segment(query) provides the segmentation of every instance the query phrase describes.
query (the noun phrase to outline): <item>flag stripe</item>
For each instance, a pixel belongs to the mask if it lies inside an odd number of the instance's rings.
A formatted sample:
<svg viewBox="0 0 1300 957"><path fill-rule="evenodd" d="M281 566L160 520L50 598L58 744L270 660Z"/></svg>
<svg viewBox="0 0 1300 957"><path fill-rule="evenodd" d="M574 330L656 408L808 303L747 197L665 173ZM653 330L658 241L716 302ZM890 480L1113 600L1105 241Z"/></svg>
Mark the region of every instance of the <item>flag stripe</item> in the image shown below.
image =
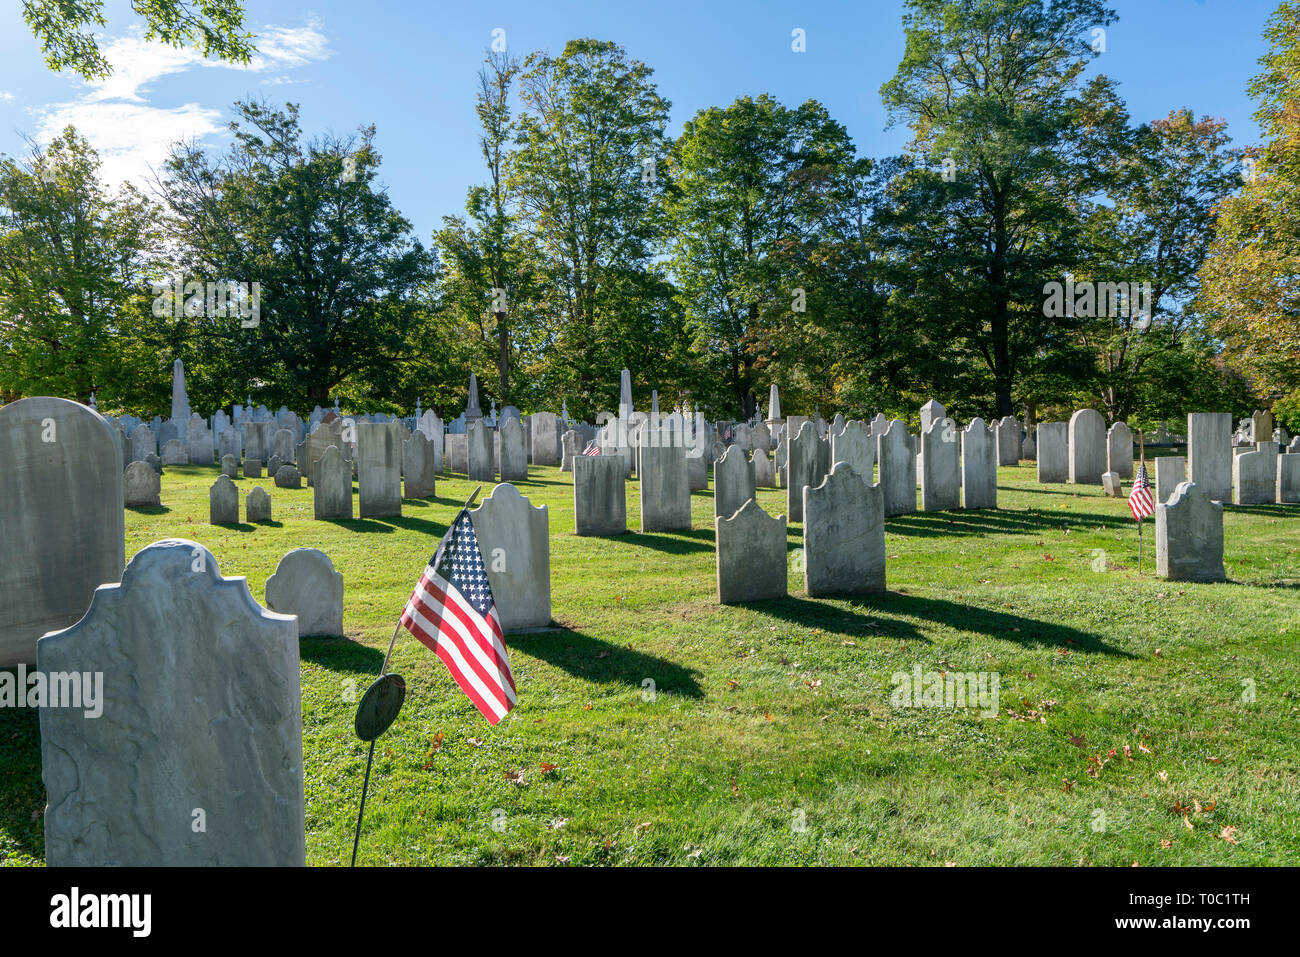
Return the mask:
<svg viewBox="0 0 1300 957"><path fill-rule="evenodd" d="M472 655L474 671L486 682L500 683L502 675L509 675L508 661L503 649L499 650L494 643L484 642L481 637L487 629L477 623L483 621L473 610L462 603L455 589L440 589L426 578L422 580L411 602L429 621L437 620L437 608L449 610L451 614L442 613L439 626L453 638L463 650ZM507 695L502 688L503 698Z"/></svg>
<svg viewBox="0 0 1300 957"><path fill-rule="evenodd" d="M454 652L458 662L458 669L474 686L482 697L491 697L507 710L512 704L507 693L501 686L499 669L495 677L481 645L474 637L471 629L451 602L431 607L424 602L414 599L408 606L408 616L430 636L438 635L437 643L448 645ZM438 608L445 610L439 615Z"/></svg>

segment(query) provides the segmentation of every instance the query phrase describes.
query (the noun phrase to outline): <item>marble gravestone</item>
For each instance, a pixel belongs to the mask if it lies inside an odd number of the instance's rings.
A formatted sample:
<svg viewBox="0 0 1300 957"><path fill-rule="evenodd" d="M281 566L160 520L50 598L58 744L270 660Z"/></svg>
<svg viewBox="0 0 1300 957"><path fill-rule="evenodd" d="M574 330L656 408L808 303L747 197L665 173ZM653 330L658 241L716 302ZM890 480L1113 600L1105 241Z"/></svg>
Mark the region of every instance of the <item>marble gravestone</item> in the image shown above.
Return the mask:
<svg viewBox="0 0 1300 957"><path fill-rule="evenodd" d="M500 443L500 475L503 483L528 481L528 462L527 445L525 429L517 415L505 420L499 429Z"/></svg>
<svg viewBox="0 0 1300 957"><path fill-rule="evenodd" d="M768 452L760 448L755 450L751 464L754 471L754 478L756 487L771 488L777 487L777 481L773 461Z"/></svg>
<svg viewBox="0 0 1300 957"><path fill-rule="evenodd" d="M467 478L473 482L494 482L496 474L494 456L494 434L480 418L469 425L466 436L468 461L467 466Z"/></svg>
<svg viewBox="0 0 1300 957"><path fill-rule="evenodd" d="M998 457L995 433L977 416L961 431L961 484L962 506L967 509L997 508L997 479Z"/></svg>
<svg viewBox="0 0 1300 957"><path fill-rule="evenodd" d="M1038 483L1065 483L1069 481L1068 428L1067 423L1053 422L1051 423L1039 423L1036 430L1037 478Z"/></svg>
<svg viewBox="0 0 1300 957"><path fill-rule="evenodd" d="M154 433L148 425L139 425L130 435L131 454L130 461L143 461L146 455L157 454L158 448Z"/></svg>
<svg viewBox="0 0 1300 957"><path fill-rule="evenodd" d="M575 533L584 536L611 536L626 533L626 463L619 455L579 456L574 459Z"/></svg>
<svg viewBox="0 0 1300 957"><path fill-rule="evenodd" d="M1295 503L1300 502L1300 455L1293 453L1276 455L1276 464L1275 501L1279 503Z"/></svg>
<svg viewBox="0 0 1300 957"><path fill-rule="evenodd" d="M235 456L227 454L222 457L220 465L221 470L221 474L233 479L238 479L239 468L238 461Z"/></svg>
<svg viewBox="0 0 1300 957"><path fill-rule="evenodd" d="M833 437L831 445L831 465L842 463L849 465L867 484L874 484L875 443L871 434L869 424L856 420L850 420L845 423L844 431Z"/></svg>
<svg viewBox="0 0 1300 957"><path fill-rule="evenodd" d="M895 418L877 438L878 484L880 488L885 518L916 512L915 455L905 423Z"/></svg>
<svg viewBox="0 0 1300 957"><path fill-rule="evenodd" d="M805 487L820 483L822 475L818 473L820 439L817 434L813 423L805 420L789 443L787 453L787 512L789 522L803 522L803 491Z"/></svg>
<svg viewBox="0 0 1300 957"><path fill-rule="evenodd" d="M1013 416L1006 416L997 422L995 427L996 431L997 456L999 466L1014 466L1019 464L1022 454L1022 428L1020 422Z"/></svg>
<svg viewBox="0 0 1300 957"><path fill-rule="evenodd" d="M260 459L246 455L243 465L243 474L245 479L260 479L262 476L262 463Z"/></svg>
<svg viewBox="0 0 1300 957"><path fill-rule="evenodd" d="M561 472L571 472L573 468L573 460L581 451L580 447L581 439L579 433L573 430L566 430L561 437Z"/></svg>
<svg viewBox="0 0 1300 957"><path fill-rule="evenodd" d="M1205 491L1192 482L1184 482L1177 487L1167 503L1156 505L1157 577L1171 580L1199 582L1225 581L1226 577L1223 561L1223 505L1211 499Z"/></svg>
<svg viewBox="0 0 1300 957"><path fill-rule="evenodd" d="M1230 413L1189 413L1187 417L1187 477L1214 501L1231 502L1232 484L1232 418Z"/></svg>
<svg viewBox="0 0 1300 957"><path fill-rule="evenodd" d="M406 498L428 498L436 495L436 472L434 466L434 445L421 430L416 430L402 445L402 472L404 479L404 494Z"/></svg>
<svg viewBox="0 0 1300 957"><path fill-rule="evenodd" d="M1167 502L1170 496L1180 483L1186 481L1186 458L1182 456L1160 456L1153 459L1154 473L1154 481L1153 496L1157 503Z"/></svg>
<svg viewBox="0 0 1300 957"><path fill-rule="evenodd" d="M883 496L879 485L868 485L846 464L838 464L819 486L805 489L804 553L805 585L809 596L879 592L885 589L885 550Z"/></svg>
<svg viewBox="0 0 1300 957"><path fill-rule="evenodd" d="M125 562L124 469L112 426L91 408L61 398L31 397L0 406L0 667L35 664L37 640L46 632L72 625L84 614L98 585L120 581Z"/></svg>
<svg viewBox="0 0 1300 957"><path fill-rule="evenodd" d="M279 488L290 489L298 489L302 488L301 475L295 466L285 464L277 469L273 478L275 486Z"/></svg>
<svg viewBox="0 0 1300 957"><path fill-rule="evenodd" d="M245 501L245 511L246 521L250 523L269 523L271 519L271 501L269 493L262 486L255 486L247 495Z"/></svg>
<svg viewBox="0 0 1300 957"><path fill-rule="evenodd" d="M42 775L48 801L44 817L46 864L53 866L304 866L306 862L300 667L295 619L264 610L252 598L244 578L224 578L208 549L191 541L165 540L144 548L127 565L120 584L100 586L85 617L71 628L42 637L36 650L41 671L103 675L102 718L73 707L40 709Z"/></svg>
<svg viewBox="0 0 1300 957"><path fill-rule="evenodd" d="M313 487L314 518L318 520L353 519L352 464L345 459L337 446L329 446L315 464L315 481Z"/></svg>
<svg viewBox="0 0 1300 957"><path fill-rule="evenodd" d="M159 476L149 464L140 461L130 463L126 468L123 476L124 498L124 505L129 508L136 507L159 506L161 481Z"/></svg>
<svg viewBox="0 0 1300 957"><path fill-rule="evenodd" d="M1083 409L1075 412L1070 419L1068 441L1069 483L1074 484L1101 484L1103 473L1107 471L1106 429L1101 414L1091 409ZM1040 460L1043 453L1041 442L1039 452Z"/></svg>
<svg viewBox="0 0 1300 957"><path fill-rule="evenodd" d="M1232 465L1233 491L1233 505L1255 505L1273 503L1276 497L1277 453L1271 448L1245 452L1234 457Z"/></svg>
<svg viewBox="0 0 1300 957"><path fill-rule="evenodd" d="M530 417L533 441L532 446L532 463L539 466L555 466L560 464L560 424L555 412L537 412Z"/></svg>
<svg viewBox="0 0 1300 957"><path fill-rule="evenodd" d="M641 448L639 484L642 533L685 530L691 529L691 493L689 482L686 450L679 445L658 445Z"/></svg>
<svg viewBox="0 0 1300 957"><path fill-rule="evenodd" d="M548 628L551 622L551 601L549 543L549 514L546 506L532 506L513 484L503 483L496 486L488 497L469 513L481 551L503 631L508 633Z"/></svg>
<svg viewBox="0 0 1300 957"><path fill-rule="evenodd" d="M754 465L746 459L743 447L730 446L714 467L714 516L729 517L755 496L756 474Z"/></svg>
<svg viewBox="0 0 1300 957"><path fill-rule="evenodd" d="M189 452L179 439L174 438L167 441L162 447L160 459L163 466L189 465Z"/></svg>
<svg viewBox="0 0 1300 957"><path fill-rule="evenodd" d="M298 621L298 637L343 637L343 613L344 579L335 569L329 556L316 548L297 548L284 555L278 563L275 573L267 579L265 589L267 607L280 614L295 616Z"/></svg>
<svg viewBox="0 0 1300 957"><path fill-rule="evenodd" d="M225 524L239 524L239 496L238 489L228 475L222 473L210 488L210 524L214 525Z"/></svg>
<svg viewBox="0 0 1300 957"><path fill-rule="evenodd" d="M731 516L715 515L715 540L718 601L723 604L785 598L788 592L787 545L787 523L784 515L773 518L760 507L755 499L751 498Z"/></svg>
<svg viewBox="0 0 1300 957"><path fill-rule="evenodd" d="M1116 473L1122 479L1132 479L1134 474L1133 435L1128 425L1123 421L1112 424L1107 434L1107 452L1108 470Z"/></svg>
<svg viewBox="0 0 1300 957"><path fill-rule="evenodd" d="M282 462L291 464L295 461L294 456L294 450L296 443L296 436L294 432L284 427L275 431L272 437L271 454L280 458Z"/></svg>
<svg viewBox="0 0 1300 957"><path fill-rule="evenodd" d="M921 511L942 511L960 508L961 487L960 446L955 423L949 418L940 418L932 421L929 431L921 436L921 460L922 466Z"/></svg>
<svg viewBox="0 0 1300 957"><path fill-rule="evenodd" d="M357 423L357 466L359 509L359 518L400 516L402 504L401 491L401 453L399 433L392 423L361 423Z"/></svg>

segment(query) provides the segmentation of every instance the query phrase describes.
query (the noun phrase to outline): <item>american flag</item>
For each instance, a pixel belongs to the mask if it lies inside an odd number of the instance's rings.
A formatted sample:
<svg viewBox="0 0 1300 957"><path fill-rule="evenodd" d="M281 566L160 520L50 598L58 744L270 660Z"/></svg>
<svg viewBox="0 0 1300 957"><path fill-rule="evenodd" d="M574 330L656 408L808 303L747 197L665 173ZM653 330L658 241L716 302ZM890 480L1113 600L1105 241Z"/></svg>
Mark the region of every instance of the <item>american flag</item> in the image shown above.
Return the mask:
<svg viewBox="0 0 1300 957"><path fill-rule="evenodd" d="M1143 460L1139 465L1128 499L1129 506L1136 520L1140 522L1143 518L1153 514L1155 504L1149 483L1147 469Z"/></svg>
<svg viewBox="0 0 1300 957"><path fill-rule="evenodd" d="M483 560L468 511L463 508L438 546L414 590L401 617L401 623L415 638L435 652L448 668L458 685L493 726L516 704L516 693L499 618Z"/></svg>
<svg viewBox="0 0 1300 957"><path fill-rule="evenodd" d="M593 440L585 447L582 453L585 456L600 456L600 449L596 442Z"/></svg>

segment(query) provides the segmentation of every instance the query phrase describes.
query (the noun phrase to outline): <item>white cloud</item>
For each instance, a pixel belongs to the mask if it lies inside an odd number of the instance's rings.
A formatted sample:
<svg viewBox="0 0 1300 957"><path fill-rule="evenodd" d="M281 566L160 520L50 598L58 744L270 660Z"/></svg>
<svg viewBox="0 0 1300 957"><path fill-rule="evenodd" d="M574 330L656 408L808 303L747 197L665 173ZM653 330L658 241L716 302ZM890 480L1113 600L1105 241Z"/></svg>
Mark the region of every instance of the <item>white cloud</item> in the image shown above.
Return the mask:
<svg viewBox="0 0 1300 957"><path fill-rule="evenodd" d="M330 58L331 50L318 22L314 20L304 27L265 26L255 39L257 53L248 64L232 64L205 58L195 50L142 40L139 34L114 40L103 49L115 72L109 78L84 84L86 91L72 101L48 105L31 111L38 117L37 140L45 144L71 123L100 152L104 178L113 183L129 180L142 185L150 180L150 170L160 168L172 144L179 140L203 140L224 132L224 101L219 109L192 102L170 108L151 104L154 89L163 78L197 69L218 69L270 75L264 83L275 85L296 82L285 72ZM11 95L0 92L0 100L12 99Z"/></svg>
<svg viewBox="0 0 1300 957"><path fill-rule="evenodd" d="M15 99L14 94L9 92L0 90L0 102L11 102Z"/></svg>

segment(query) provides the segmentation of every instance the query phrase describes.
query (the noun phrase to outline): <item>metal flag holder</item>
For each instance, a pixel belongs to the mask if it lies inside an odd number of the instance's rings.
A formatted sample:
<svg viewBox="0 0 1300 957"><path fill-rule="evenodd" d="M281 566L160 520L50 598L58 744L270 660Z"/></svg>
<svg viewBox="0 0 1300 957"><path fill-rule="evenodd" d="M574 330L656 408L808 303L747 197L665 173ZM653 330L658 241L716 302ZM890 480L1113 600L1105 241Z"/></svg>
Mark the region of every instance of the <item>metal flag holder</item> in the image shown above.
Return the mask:
<svg viewBox="0 0 1300 957"><path fill-rule="evenodd" d="M402 676L387 671L402 625L400 619L393 634L378 677L367 689L358 707L354 722L355 733L363 741L369 741L369 747L363 785L355 830L351 866L356 866L363 815L377 739L388 729L398 716L405 700L406 686ZM482 485L478 485L456 517L472 505L481 490Z"/></svg>
<svg viewBox="0 0 1300 957"><path fill-rule="evenodd" d="M1138 533L1138 573L1140 576L1142 569L1142 517L1137 517ZM1144 435L1143 430L1139 429L1140 468L1145 468Z"/></svg>

